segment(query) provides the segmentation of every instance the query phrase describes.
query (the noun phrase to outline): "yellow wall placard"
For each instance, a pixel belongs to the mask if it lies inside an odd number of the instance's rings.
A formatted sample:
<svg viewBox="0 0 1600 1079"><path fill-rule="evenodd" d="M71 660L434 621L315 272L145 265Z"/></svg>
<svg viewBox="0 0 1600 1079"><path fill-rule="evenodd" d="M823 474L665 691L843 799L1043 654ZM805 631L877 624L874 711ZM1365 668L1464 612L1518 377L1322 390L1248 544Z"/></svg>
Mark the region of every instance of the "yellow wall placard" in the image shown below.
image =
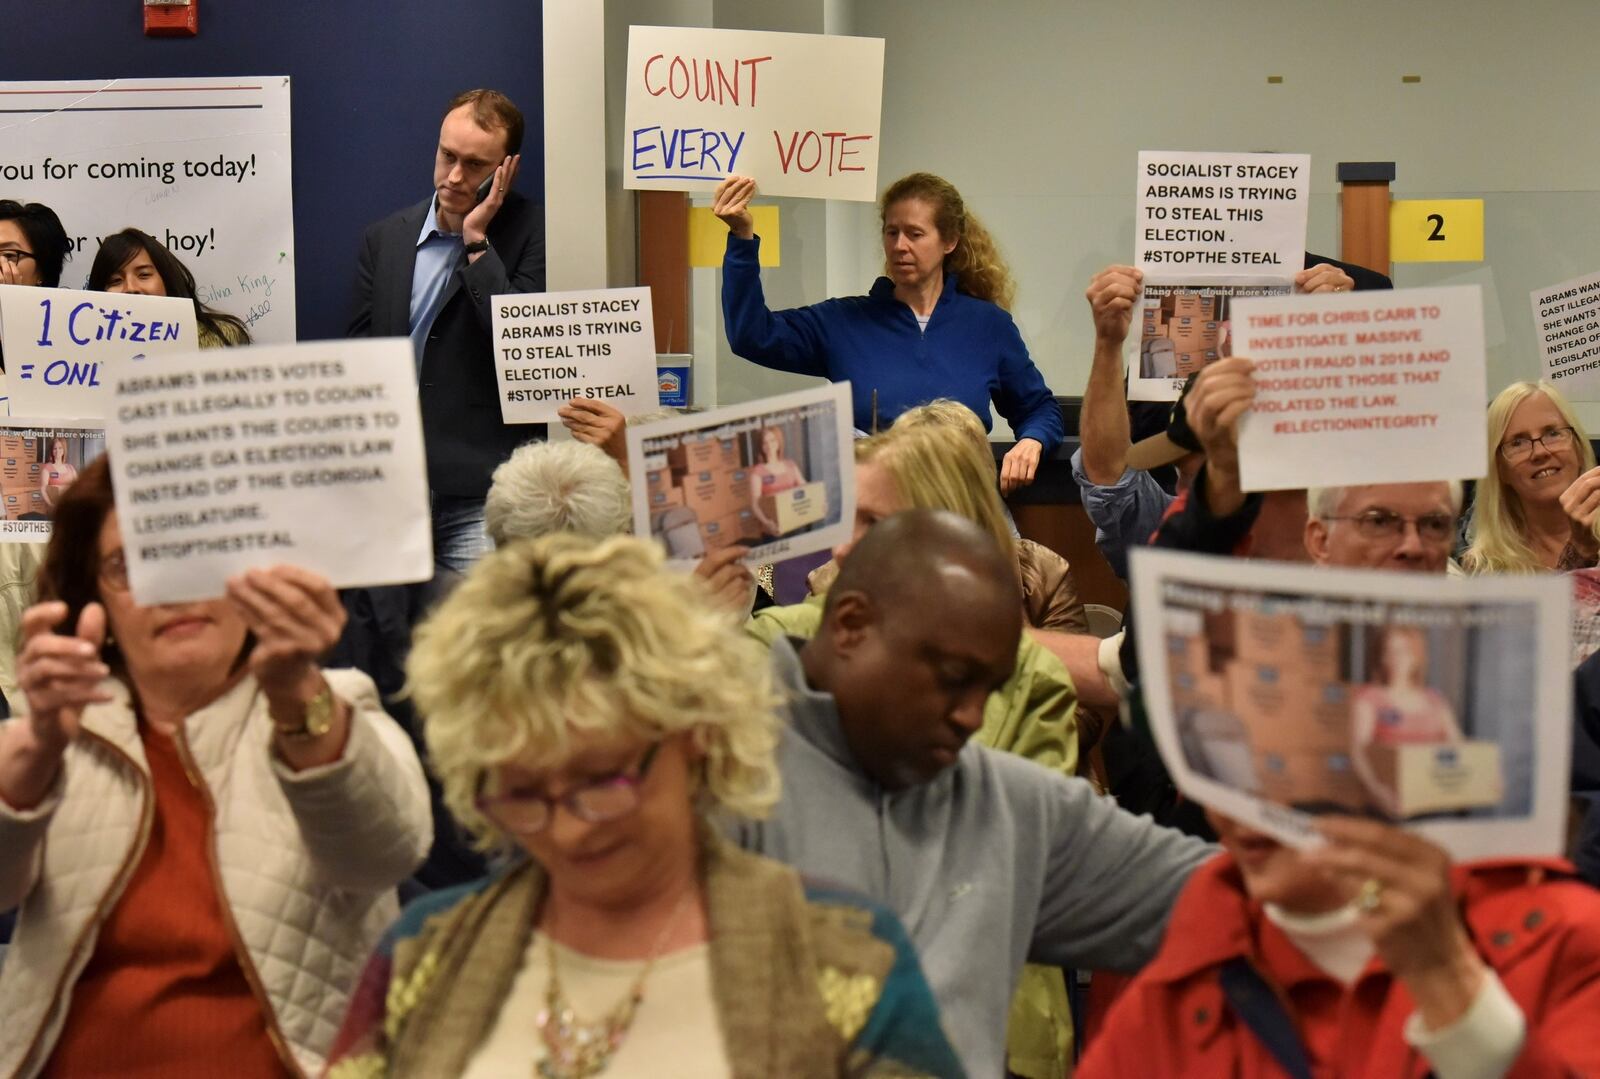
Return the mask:
<svg viewBox="0 0 1600 1079"><path fill-rule="evenodd" d="M1482 199L1456 199L1452 200L1395 200L1390 205L1390 259L1396 263L1421 262L1465 262L1482 261L1484 257L1484 212Z"/></svg>
<svg viewBox="0 0 1600 1079"><path fill-rule="evenodd" d="M709 207L689 207L689 266L699 268L721 268L727 241L728 227L716 217ZM761 240L758 264L764 267L780 266L780 233L778 207L774 205L755 205L750 207L754 222L754 230Z"/></svg>

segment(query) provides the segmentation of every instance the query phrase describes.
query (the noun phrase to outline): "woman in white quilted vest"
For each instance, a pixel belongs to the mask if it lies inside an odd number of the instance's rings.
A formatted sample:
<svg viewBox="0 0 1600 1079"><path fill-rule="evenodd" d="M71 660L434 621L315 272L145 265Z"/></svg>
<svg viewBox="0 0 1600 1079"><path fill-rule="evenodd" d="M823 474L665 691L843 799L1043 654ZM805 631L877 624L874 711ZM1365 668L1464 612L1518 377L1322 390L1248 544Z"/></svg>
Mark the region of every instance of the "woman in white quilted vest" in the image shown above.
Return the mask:
<svg viewBox="0 0 1600 1079"><path fill-rule="evenodd" d="M338 638L345 616L328 582L297 567L252 570L229 581L225 599L141 607L131 596L107 461L89 464L62 497L18 656L19 717L0 726L0 911L21 904L16 936L0 970L0 1077L117 1075L123 1077L318 1075L362 963L396 912L395 886L424 858L432 833L424 775L406 734L383 712L372 683L355 672L322 671L316 661Z"/></svg>

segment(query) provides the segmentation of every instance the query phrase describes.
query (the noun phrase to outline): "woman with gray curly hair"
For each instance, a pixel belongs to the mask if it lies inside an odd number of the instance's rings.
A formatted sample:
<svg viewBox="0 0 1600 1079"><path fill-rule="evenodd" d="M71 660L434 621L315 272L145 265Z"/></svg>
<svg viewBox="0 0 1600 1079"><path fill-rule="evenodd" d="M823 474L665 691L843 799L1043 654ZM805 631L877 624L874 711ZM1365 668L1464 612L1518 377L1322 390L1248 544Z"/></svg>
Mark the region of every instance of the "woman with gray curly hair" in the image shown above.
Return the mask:
<svg viewBox="0 0 1600 1079"><path fill-rule="evenodd" d="M666 573L654 545L632 538L595 539L561 534L506 546L480 562L419 630L407 669L447 803L482 846L515 854L504 868L476 885L423 898L409 907L370 961L335 1046L332 1076L650 1076L960 1075L915 955L896 918L852 895L804 881L792 869L731 847L707 822L717 812L762 816L778 797L776 695L760 651L712 606L698 580Z"/></svg>

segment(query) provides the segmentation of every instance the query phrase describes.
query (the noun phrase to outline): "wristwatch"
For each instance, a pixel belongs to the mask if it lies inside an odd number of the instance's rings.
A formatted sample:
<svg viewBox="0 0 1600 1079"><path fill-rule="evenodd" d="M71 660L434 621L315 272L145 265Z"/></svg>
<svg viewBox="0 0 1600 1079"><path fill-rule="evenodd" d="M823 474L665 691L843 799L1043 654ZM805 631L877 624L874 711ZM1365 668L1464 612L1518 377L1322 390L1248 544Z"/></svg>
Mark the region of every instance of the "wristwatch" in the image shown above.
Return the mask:
<svg viewBox="0 0 1600 1079"><path fill-rule="evenodd" d="M277 734L289 741L308 741L322 737L332 729L336 709L332 688L324 683L323 688L306 704L302 721L298 726L290 727L274 725Z"/></svg>
<svg viewBox="0 0 1600 1079"><path fill-rule="evenodd" d="M464 244L464 251L469 254L474 254L483 252L488 250L490 245L488 240L485 238L479 241Z"/></svg>

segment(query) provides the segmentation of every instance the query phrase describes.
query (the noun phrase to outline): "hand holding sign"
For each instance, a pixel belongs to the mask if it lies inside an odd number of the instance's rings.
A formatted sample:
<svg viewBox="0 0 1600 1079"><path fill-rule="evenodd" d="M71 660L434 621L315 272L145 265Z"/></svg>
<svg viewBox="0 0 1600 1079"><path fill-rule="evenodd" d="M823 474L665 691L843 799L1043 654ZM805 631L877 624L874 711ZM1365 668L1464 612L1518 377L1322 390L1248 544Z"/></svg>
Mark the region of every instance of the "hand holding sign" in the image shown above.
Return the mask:
<svg viewBox="0 0 1600 1079"><path fill-rule="evenodd" d="M1349 292L1354 286L1354 280L1344 270L1327 263L1320 263L1310 268L1299 272L1295 276L1295 291L1302 294Z"/></svg>
<svg viewBox="0 0 1600 1079"><path fill-rule="evenodd" d="M80 614L74 632L69 635L55 632L69 613L66 602L50 601L31 606L23 615L21 629L24 645L17 658L17 683L26 696L26 710L34 738L42 747L62 747L77 736L79 719L85 706L110 700L110 696L99 687L110 671L99 655L106 633L106 613L101 603L89 603Z"/></svg>
<svg viewBox="0 0 1600 1079"><path fill-rule="evenodd" d="M1142 293L1143 271L1128 265L1112 265L1101 271L1092 278L1085 295L1091 308L1098 342L1119 346L1125 341L1131 324L1134 308Z"/></svg>
<svg viewBox="0 0 1600 1079"><path fill-rule="evenodd" d="M1241 356L1218 361L1200 372L1185 401L1186 415L1192 431L1205 450L1207 477L1205 491L1208 510L1219 518L1236 512L1245 502L1240 480L1238 446L1238 422L1254 403L1256 392L1253 361Z"/></svg>
<svg viewBox="0 0 1600 1079"><path fill-rule="evenodd" d="M1594 530L1596 517L1600 514L1600 466L1583 473L1560 495L1560 505L1568 517L1571 525L1571 542L1578 552L1590 564L1600 553L1600 539L1596 538Z"/></svg>
<svg viewBox="0 0 1600 1079"><path fill-rule="evenodd" d="M748 177L731 175L718 185L714 192L713 213L728 226L731 233L739 239L750 239L754 234L754 224L749 204L756 192L756 181Z"/></svg>
<svg viewBox="0 0 1600 1079"><path fill-rule="evenodd" d="M1436 1031L1455 1023L1469 1009L1487 973L1461 920L1458 901L1451 886L1449 853L1427 839L1375 821L1329 816L1318 821L1318 829L1328 842L1305 855L1311 863L1343 880L1349 890L1358 892L1359 924L1372 941L1388 969L1405 983L1427 1028Z"/></svg>
<svg viewBox="0 0 1600 1079"><path fill-rule="evenodd" d="M248 660L250 670L270 700L283 699L303 703L317 692L313 687L309 695L303 692L309 680L321 681L318 661L339 641L347 616L337 593L324 577L294 566L280 565L265 569L251 569L227 581L227 596L239 610L255 641Z"/></svg>
<svg viewBox="0 0 1600 1079"><path fill-rule="evenodd" d="M626 442L626 419L620 411L603 402L587 398L578 398L562 406L558 411L559 420L570 431L576 440L598 447L619 463L626 476L628 468Z"/></svg>

